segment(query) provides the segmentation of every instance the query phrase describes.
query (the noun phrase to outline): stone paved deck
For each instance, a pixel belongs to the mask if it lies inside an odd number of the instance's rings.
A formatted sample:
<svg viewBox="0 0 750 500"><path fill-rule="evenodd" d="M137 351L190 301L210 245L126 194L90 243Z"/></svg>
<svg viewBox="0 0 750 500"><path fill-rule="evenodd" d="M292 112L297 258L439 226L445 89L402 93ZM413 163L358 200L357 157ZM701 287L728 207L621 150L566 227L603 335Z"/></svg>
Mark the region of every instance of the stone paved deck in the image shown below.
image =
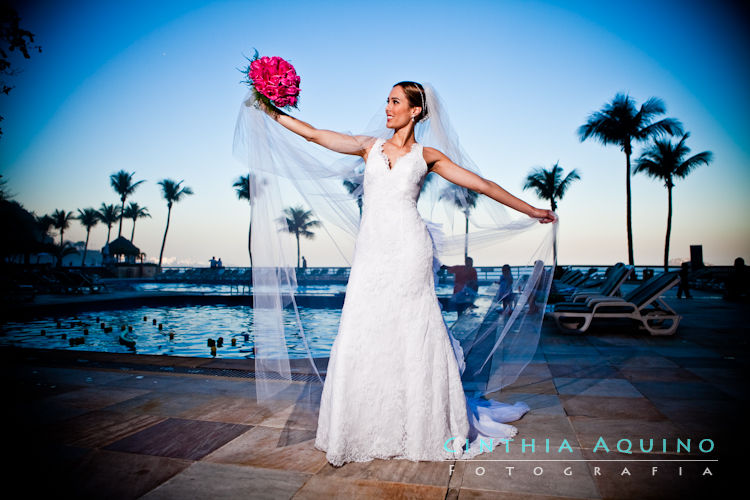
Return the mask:
<svg viewBox="0 0 750 500"><path fill-rule="evenodd" d="M670 297L669 302L685 317L675 337L651 337L627 327L605 326L582 336L560 335L551 324L545 326L538 354L516 383L494 397L503 401L526 400L533 410L516 423L520 433L507 452L503 446L479 457L484 461L420 462L376 460L333 468L313 446L317 409L291 400L272 411L256 406L253 380L240 376L249 365L236 361L76 352L0 349L5 393L3 427L6 457L13 461L4 467L5 485L20 485L24 495L74 493L80 498L272 498L548 499L557 498L703 498L724 491L732 481L741 478L746 436L738 427L747 398L744 379L748 360L748 306L707 298L680 301ZM218 370L188 374L184 367L234 369L237 376L221 376ZM614 448L622 438L633 440L634 454L618 453ZM655 438L654 452L645 453L639 450L639 438ZM698 450L698 441L710 438L716 446L710 454ZM675 452L677 438L691 443L691 452ZM613 452L594 451L600 436ZM662 439L667 439L667 452L661 451ZM718 462L672 461L677 460L718 460ZM606 458L632 462L597 461ZM565 442L570 449L556 451ZM707 466L714 475L703 475Z"/></svg>

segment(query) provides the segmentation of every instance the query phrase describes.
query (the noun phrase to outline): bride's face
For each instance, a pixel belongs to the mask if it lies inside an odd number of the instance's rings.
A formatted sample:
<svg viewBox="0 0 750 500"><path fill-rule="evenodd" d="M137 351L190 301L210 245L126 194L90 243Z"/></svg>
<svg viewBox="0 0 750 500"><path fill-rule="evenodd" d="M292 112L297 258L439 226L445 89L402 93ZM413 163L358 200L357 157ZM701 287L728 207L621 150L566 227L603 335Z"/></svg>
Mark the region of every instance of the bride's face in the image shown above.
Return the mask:
<svg viewBox="0 0 750 500"><path fill-rule="evenodd" d="M404 127L411 121L412 117L417 114L417 108L410 106L409 102L403 88L399 86L394 86L388 97L385 110L387 118L386 127L394 129L398 129Z"/></svg>

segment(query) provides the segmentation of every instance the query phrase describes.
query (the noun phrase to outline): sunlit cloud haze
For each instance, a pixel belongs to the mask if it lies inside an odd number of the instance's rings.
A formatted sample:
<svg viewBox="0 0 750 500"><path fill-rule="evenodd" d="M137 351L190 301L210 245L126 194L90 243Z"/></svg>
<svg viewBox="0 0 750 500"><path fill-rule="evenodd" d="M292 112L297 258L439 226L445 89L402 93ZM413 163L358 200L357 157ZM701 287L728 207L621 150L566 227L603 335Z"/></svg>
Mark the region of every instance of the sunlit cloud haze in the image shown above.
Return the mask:
<svg viewBox="0 0 750 500"><path fill-rule="evenodd" d="M17 87L0 101L2 108L1 171L17 201L38 214L119 202L109 185L108 175L122 168L147 181L131 197L153 215L137 223L135 242L150 259L158 259L167 210L156 182L165 177L182 180L196 192L174 206L165 255L166 265L206 265L211 256L221 257L225 265L247 266L248 204L237 199L231 184L244 170L231 154L234 124L245 89L238 69L254 49L289 59L302 77L301 104L297 116L319 127L352 132L362 130L382 106L393 82L408 79L430 82L440 93L463 144L485 176L535 205L546 205L520 187L532 166L551 167L557 160L566 171L577 168L583 180L573 184L559 206L561 264L606 264L626 260L624 154L616 147L579 141L576 131L586 118L620 92L629 93L639 104L654 95L666 101L668 117L678 118L691 133L688 143L694 153L710 149L715 161L698 169L675 186L671 257L689 258L689 245L702 244L706 263L728 264L739 255L750 261L750 224L743 215L750 182L750 122L748 39L740 11L731 4L674 1L580 2L467 1L463 2L109 2L77 1L18 2L21 25L35 34L44 51L16 64L23 71L11 81ZM659 264L663 257L668 192L661 183L637 174L632 185L636 264ZM301 243L309 265L344 265L344 261L322 237ZM103 246L107 229L99 225L92 231L91 248ZM73 241L85 239L84 230L76 223L64 234ZM491 256L479 256L477 265L499 265ZM129 237L131 224L126 220L123 233ZM299 200L289 193L289 205Z"/></svg>

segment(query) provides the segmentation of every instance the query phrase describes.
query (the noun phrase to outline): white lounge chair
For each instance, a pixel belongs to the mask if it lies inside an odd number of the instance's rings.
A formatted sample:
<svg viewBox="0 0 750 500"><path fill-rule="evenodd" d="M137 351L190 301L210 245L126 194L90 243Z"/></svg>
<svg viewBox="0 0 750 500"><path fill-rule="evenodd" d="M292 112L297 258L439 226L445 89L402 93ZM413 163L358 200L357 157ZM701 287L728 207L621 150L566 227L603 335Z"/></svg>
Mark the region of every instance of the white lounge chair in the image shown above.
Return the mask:
<svg viewBox="0 0 750 500"><path fill-rule="evenodd" d="M568 332L584 333L589 327L595 318L607 318L614 319L629 318L640 323L639 327L646 330L652 335L670 335L674 334L682 318L662 300L661 295L679 282L679 272L670 272L657 275L621 298L613 297L594 296L583 302L567 302L555 304L552 315L561 330Z"/></svg>

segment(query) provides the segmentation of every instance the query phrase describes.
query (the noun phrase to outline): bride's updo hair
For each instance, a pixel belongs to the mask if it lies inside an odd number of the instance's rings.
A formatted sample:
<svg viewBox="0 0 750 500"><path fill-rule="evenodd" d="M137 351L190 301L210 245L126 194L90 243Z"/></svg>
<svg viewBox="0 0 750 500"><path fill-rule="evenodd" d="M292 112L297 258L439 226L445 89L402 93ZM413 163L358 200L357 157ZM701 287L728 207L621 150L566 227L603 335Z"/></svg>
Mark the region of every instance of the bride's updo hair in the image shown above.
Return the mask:
<svg viewBox="0 0 750 500"><path fill-rule="evenodd" d="M415 123L419 122L427 116L428 112L426 105L426 99L424 87L420 83L411 81L403 81L395 84L394 87L399 86L403 89L411 107L421 107L421 113L415 117Z"/></svg>

